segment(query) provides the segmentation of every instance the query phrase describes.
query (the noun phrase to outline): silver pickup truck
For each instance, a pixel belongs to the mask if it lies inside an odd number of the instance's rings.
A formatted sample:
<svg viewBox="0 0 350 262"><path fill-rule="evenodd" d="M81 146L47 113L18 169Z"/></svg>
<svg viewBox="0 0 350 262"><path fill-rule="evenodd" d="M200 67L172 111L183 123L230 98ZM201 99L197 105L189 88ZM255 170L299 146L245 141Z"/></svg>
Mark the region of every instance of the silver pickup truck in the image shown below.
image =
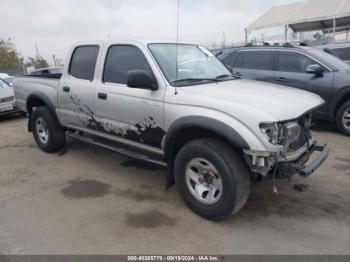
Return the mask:
<svg viewBox="0 0 350 262"><path fill-rule="evenodd" d="M14 83L15 96L19 107L29 114L28 128L33 134L37 144L44 152L57 152L64 147L66 136L110 149L124 155L167 167L167 187L175 183L186 204L196 213L206 218L215 220L224 218L238 211L246 204L250 191L250 181L252 177L285 178L297 173L305 177L314 172L329 155L327 146L317 144L310 131L313 111L325 102L317 95L304 91L277 85L238 79L208 50L198 45L174 43L163 41L97 41L80 43L71 47L62 75L32 76L16 77ZM312 162L307 160L318 150Z"/></svg>

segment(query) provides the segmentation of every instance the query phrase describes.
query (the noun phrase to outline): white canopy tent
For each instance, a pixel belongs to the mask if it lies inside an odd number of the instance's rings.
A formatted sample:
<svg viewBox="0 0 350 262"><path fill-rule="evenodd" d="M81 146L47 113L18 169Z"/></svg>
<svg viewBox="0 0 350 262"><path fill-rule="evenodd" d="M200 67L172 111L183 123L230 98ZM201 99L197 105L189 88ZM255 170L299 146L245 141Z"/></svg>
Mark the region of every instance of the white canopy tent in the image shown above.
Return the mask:
<svg viewBox="0 0 350 262"><path fill-rule="evenodd" d="M350 29L350 0L307 0L307 1L277 6L273 7L251 24L245 29L246 35L246 43L248 39L248 34L252 32L252 31L276 27L284 27L285 31L285 42L287 42L287 32L290 27L295 32L303 32L308 31L319 30L323 31L332 30L334 34L337 30L346 30Z"/></svg>

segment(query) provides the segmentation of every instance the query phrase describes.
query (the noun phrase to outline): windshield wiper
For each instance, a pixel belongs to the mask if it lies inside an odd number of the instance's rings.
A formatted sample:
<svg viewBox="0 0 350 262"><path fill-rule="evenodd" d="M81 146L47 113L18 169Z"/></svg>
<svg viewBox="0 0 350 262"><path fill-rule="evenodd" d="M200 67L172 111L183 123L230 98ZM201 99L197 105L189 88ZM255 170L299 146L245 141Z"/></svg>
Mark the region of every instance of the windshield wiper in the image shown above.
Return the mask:
<svg viewBox="0 0 350 262"><path fill-rule="evenodd" d="M174 83L179 82L187 82L185 81L192 82L207 81L218 82L222 81L221 80L217 78L184 78L182 79L178 79L173 81Z"/></svg>
<svg viewBox="0 0 350 262"><path fill-rule="evenodd" d="M233 78L238 79L239 77L232 75L226 74L222 74L224 75L220 75L215 78L217 79L221 79L230 77Z"/></svg>

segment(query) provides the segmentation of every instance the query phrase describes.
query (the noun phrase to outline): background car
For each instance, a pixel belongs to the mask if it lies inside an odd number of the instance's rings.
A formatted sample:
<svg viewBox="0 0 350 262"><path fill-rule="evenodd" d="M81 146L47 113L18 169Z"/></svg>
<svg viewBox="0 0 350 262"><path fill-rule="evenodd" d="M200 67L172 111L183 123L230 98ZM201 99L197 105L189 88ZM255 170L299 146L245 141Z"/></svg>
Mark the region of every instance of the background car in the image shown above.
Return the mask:
<svg viewBox="0 0 350 262"><path fill-rule="evenodd" d="M350 43L345 43L343 44L333 44L317 46L317 48L321 49L326 52L339 58L345 62L349 64L350 64Z"/></svg>
<svg viewBox="0 0 350 262"><path fill-rule="evenodd" d="M350 136L350 67L340 59L325 52L315 48L303 46L296 47L289 45L285 46L278 46L242 47L225 49L216 56L232 71L235 76L289 86L312 92L321 96L326 102L317 112L318 118L336 122L338 129L346 135Z"/></svg>
<svg viewBox="0 0 350 262"><path fill-rule="evenodd" d="M14 77L13 76L9 76L9 75L4 73L0 73L0 78L1 78L7 82L9 84L10 84L11 87L13 84Z"/></svg>
<svg viewBox="0 0 350 262"><path fill-rule="evenodd" d="M5 115L22 112L21 111L17 106L15 100L13 88L4 80L0 77L0 117L1 115Z"/></svg>
<svg viewBox="0 0 350 262"><path fill-rule="evenodd" d="M29 73L29 75L45 75L58 74L62 74L62 68L54 67L46 67L48 68L43 68L37 69Z"/></svg>

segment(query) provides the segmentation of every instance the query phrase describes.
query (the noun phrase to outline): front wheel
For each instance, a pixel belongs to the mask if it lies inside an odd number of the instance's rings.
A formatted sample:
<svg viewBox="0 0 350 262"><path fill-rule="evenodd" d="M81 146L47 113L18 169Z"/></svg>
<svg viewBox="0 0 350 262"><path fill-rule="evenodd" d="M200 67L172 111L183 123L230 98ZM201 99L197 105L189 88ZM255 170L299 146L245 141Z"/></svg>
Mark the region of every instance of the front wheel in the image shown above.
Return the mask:
<svg viewBox="0 0 350 262"><path fill-rule="evenodd" d="M44 151L49 153L56 152L60 150L64 147L65 141L65 131L58 122L56 118L47 107L37 107L33 112L31 118L31 125L34 138L38 146Z"/></svg>
<svg viewBox="0 0 350 262"><path fill-rule="evenodd" d="M348 136L350 136L350 101L348 101L341 106L337 113L336 120L337 126L340 131L344 134Z"/></svg>
<svg viewBox="0 0 350 262"><path fill-rule="evenodd" d="M248 198L250 191L250 179L248 170L240 154L229 145L218 139L208 138L203 138L188 143L181 149L176 158L174 167L175 181L178 189L182 197L188 206L197 214L208 219L215 220L223 219L233 213L237 213L245 204Z"/></svg>

